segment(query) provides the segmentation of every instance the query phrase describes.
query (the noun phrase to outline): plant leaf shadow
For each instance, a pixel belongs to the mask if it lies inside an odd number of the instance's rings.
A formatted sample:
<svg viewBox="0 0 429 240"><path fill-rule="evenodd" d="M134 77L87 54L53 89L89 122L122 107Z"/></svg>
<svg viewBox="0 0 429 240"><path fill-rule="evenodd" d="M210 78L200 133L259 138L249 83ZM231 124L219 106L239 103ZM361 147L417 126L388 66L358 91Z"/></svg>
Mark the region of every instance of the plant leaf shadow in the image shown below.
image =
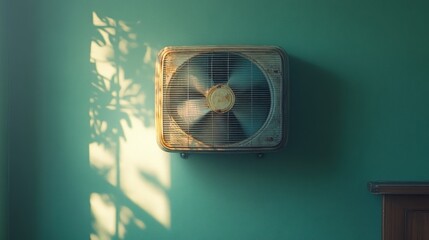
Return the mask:
<svg viewBox="0 0 429 240"><path fill-rule="evenodd" d="M90 163L93 174L93 189L90 196L90 200L93 228L90 236L91 240L130 239L136 239L130 236L144 236L167 231L170 227L169 190L169 157L151 149L154 136L153 108L154 104L154 85L153 80L155 51L146 43L140 37L142 27L139 21L123 20L111 16L106 12L101 10L93 13L93 21L94 31L92 37L90 59L93 71L89 110L91 135L90 150ZM162 202L160 206L153 205L153 197ZM157 163L154 163L155 158L160 158Z"/></svg>

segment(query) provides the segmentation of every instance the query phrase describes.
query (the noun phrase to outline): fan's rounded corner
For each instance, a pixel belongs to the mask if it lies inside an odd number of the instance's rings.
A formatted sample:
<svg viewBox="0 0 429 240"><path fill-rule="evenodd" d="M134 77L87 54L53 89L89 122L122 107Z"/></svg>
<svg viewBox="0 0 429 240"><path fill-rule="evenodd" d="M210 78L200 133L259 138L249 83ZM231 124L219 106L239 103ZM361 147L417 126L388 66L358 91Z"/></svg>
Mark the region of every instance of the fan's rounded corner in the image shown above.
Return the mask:
<svg viewBox="0 0 429 240"><path fill-rule="evenodd" d="M166 56L172 52L173 52L175 48L171 46L167 46L163 48L158 52L158 59L161 60L165 58L165 56Z"/></svg>
<svg viewBox="0 0 429 240"><path fill-rule="evenodd" d="M282 139L279 143L274 149L273 151L277 152L282 150L286 148L288 143L288 134L285 134Z"/></svg>
<svg viewBox="0 0 429 240"><path fill-rule="evenodd" d="M289 55L285 49L283 47L275 45L276 46L271 46L271 47L273 50L274 51L280 56L284 64L284 65L288 66L289 64Z"/></svg>
<svg viewBox="0 0 429 240"><path fill-rule="evenodd" d="M192 148L180 147L175 147L168 144L168 140L167 142L162 135L158 135L157 138L157 144L160 149L166 152L171 153L186 153L199 152L197 151L192 151Z"/></svg>
<svg viewBox="0 0 429 240"><path fill-rule="evenodd" d="M285 56L286 58L288 55L288 54L286 50L282 47L278 45L271 45L273 46L269 46L280 54Z"/></svg>
<svg viewBox="0 0 429 240"><path fill-rule="evenodd" d="M163 138L161 137L163 136L158 136L157 139L157 144L160 149L166 152L174 152L174 148L171 147L167 145Z"/></svg>

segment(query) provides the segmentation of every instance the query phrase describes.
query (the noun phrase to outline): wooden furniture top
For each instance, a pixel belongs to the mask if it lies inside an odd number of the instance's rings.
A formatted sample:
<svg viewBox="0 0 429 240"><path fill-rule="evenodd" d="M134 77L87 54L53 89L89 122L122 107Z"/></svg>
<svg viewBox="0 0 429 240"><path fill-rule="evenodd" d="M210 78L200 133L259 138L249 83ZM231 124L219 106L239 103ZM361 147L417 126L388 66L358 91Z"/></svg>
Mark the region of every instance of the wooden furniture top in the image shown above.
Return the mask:
<svg viewBox="0 0 429 240"><path fill-rule="evenodd" d="M406 195L404 194L413 195L429 195L429 182L369 182L368 185L369 191L374 194L385 194Z"/></svg>

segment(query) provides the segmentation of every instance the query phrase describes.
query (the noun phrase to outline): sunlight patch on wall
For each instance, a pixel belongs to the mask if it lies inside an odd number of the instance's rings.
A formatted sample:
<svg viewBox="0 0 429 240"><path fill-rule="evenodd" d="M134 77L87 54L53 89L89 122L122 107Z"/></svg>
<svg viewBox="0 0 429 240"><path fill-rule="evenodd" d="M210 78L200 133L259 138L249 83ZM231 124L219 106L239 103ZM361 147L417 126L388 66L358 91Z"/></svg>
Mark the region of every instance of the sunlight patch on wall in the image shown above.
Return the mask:
<svg viewBox="0 0 429 240"><path fill-rule="evenodd" d="M118 231L121 239L124 238L127 232L127 226L131 224L131 222L140 229L145 229L146 227L145 223L141 220L135 217L134 213L133 212L130 208L124 207L122 207L120 213L120 223Z"/></svg>
<svg viewBox="0 0 429 240"><path fill-rule="evenodd" d="M91 143L89 146L90 161L91 167L97 170L98 174L104 177L107 182L113 186L118 186L116 181L117 177L116 173L117 169L114 152L110 149L100 144L96 143Z"/></svg>
<svg viewBox="0 0 429 240"><path fill-rule="evenodd" d="M136 217L131 209L127 207L121 207L119 217L118 225L116 226L116 222L111 220L116 218L116 207L110 196L107 194L92 193L90 197L90 202L92 214L94 219L93 223L93 227L95 231L90 235L90 240L101 240L112 239L115 235L122 239L126 236L127 230L127 226L133 224L142 230L146 228L144 222Z"/></svg>
<svg viewBox="0 0 429 240"><path fill-rule="evenodd" d="M132 117L131 122L132 128L124 125L124 133L127 140L121 140L121 183L122 190L126 196L151 215L166 228L170 228L170 205L167 190L171 187L169 154L163 151L156 145L156 133L153 127L147 128L137 119Z"/></svg>
<svg viewBox="0 0 429 240"><path fill-rule="evenodd" d="M91 234L91 240L99 240L110 239L115 233L115 221L111 221L115 216L115 205L107 194L92 193L90 197L90 203L92 214L95 220L93 222L93 228L95 229L95 233Z"/></svg>
<svg viewBox="0 0 429 240"><path fill-rule="evenodd" d="M155 51L148 44L139 40L138 34L134 32L132 24L93 12L93 24L96 34L91 42L90 61L93 66L94 78L91 83L93 91L90 98L90 107L89 111L92 141L89 145L90 157L90 165L99 181L99 189L94 189L90 196L90 203L93 220L93 231L89 238L94 240L124 239L131 230L148 231L155 223L167 229L171 227L171 213L168 192L171 186L170 159L168 153L164 152L157 146L155 129L153 120L154 114L153 107L147 107L148 96L153 95L154 90L153 81ZM137 52L141 53L139 63L129 56ZM145 82L150 75L150 81Z"/></svg>

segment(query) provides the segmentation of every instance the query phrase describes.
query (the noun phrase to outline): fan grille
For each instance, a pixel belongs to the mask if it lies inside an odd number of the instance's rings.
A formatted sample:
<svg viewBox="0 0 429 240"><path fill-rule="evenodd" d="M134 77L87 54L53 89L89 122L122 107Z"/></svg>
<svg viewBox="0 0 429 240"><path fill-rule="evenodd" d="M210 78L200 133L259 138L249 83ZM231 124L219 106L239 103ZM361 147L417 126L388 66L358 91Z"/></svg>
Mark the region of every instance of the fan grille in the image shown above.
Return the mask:
<svg viewBox="0 0 429 240"><path fill-rule="evenodd" d="M162 79L162 105L160 113L162 119L161 134L162 144L171 150L196 149L234 149L242 147L247 148L274 146L282 142L283 134L282 113L282 101L278 101L282 95L282 57L277 53L262 51L236 51L232 49L212 49L211 51L189 52L191 51L174 52L163 57L161 65ZM263 129L267 128L277 127L268 131Z"/></svg>

